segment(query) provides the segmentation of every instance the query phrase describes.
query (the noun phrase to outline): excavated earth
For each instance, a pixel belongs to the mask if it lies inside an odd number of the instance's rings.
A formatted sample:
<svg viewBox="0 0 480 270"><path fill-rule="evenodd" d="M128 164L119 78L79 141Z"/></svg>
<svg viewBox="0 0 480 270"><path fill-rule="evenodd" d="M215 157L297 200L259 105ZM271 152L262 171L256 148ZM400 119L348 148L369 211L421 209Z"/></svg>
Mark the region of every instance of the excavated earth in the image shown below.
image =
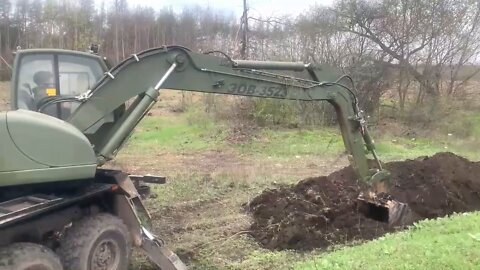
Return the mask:
<svg viewBox="0 0 480 270"><path fill-rule="evenodd" d="M356 198L363 188L358 181L351 167L346 167L327 176L304 179L296 185L267 190L252 200L248 206L254 220L251 226L251 235L268 249L288 249L307 250L315 248L325 248L337 244L347 244L359 240L367 240L376 238L386 233L404 228L410 223L394 227L365 217L359 212ZM473 162L451 153L438 153L431 157L423 157L412 160L386 163L384 167L391 172L392 187L389 192L396 200L407 203L420 219L440 217L454 213L472 211L480 209L480 162Z"/></svg>

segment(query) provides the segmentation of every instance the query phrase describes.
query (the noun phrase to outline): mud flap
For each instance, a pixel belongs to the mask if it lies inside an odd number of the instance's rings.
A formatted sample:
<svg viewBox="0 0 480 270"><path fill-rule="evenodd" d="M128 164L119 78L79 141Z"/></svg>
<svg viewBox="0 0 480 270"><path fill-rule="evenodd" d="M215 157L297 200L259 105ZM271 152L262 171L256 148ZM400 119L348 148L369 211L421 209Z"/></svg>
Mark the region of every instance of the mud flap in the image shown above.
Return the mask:
<svg viewBox="0 0 480 270"><path fill-rule="evenodd" d="M176 254L165 246L165 245L146 229L142 228L143 239L141 248L145 251L149 258L159 269L164 270L186 270L187 268L186 266Z"/></svg>

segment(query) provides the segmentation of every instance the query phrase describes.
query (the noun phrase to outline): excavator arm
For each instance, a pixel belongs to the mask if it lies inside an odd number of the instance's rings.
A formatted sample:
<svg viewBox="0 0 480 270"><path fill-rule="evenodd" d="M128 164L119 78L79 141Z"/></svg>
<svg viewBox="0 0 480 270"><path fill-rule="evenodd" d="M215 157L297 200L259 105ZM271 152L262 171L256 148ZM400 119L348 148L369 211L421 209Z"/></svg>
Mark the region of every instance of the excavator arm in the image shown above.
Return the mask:
<svg viewBox="0 0 480 270"><path fill-rule="evenodd" d="M371 153L378 162L373 142L368 132L363 113L358 107L357 99L354 92L344 84L343 79L350 77L339 75L339 71L327 66L315 66L298 62L281 62L234 60L225 55L220 57L210 54L195 53L183 47L171 46L152 49L133 55L112 69L88 92L81 99L82 103L67 121L86 134L93 144L99 166L114 157L131 134L136 126L157 101L160 89L173 89L198 92L306 101L328 101L335 108L343 139L351 163L361 179L367 182L383 180L387 174L378 163L380 170L368 168L367 153ZM131 104L109 125L98 125L105 117L117 111L133 98ZM270 72L270 70L282 70L309 74L309 80Z"/></svg>

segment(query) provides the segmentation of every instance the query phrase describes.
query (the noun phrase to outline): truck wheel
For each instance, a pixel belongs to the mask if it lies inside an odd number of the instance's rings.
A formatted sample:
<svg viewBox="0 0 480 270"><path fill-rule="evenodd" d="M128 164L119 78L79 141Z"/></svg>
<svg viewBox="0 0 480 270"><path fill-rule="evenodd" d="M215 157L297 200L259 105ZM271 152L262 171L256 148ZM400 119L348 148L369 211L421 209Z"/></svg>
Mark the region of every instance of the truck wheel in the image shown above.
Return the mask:
<svg viewBox="0 0 480 270"><path fill-rule="evenodd" d="M63 270L60 260L56 254L48 248L44 246L31 243L16 243L0 249L0 269L3 270Z"/></svg>
<svg viewBox="0 0 480 270"><path fill-rule="evenodd" d="M131 252L131 247L128 229L121 219L109 214L98 214L98 215L87 217L73 224L66 232L64 236L60 241L60 246L57 252L60 256L64 266L65 270L127 270Z"/></svg>

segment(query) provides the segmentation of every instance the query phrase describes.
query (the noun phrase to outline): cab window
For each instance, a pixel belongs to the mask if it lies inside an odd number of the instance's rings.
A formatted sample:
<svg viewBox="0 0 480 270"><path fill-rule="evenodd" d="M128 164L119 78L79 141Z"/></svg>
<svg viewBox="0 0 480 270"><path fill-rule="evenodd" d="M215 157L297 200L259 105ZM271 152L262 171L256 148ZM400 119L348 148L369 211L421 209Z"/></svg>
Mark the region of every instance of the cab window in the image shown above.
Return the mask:
<svg viewBox="0 0 480 270"><path fill-rule="evenodd" d="M78 95L83 93L92 87L102 76L102 71L101 67L96 60L84 57L68 55L58 55L59 67L59 72L60 94L63 95Z"/></svg>
<svg viewBox="0 0 480 270"><path fill-rule="evenodd" d="M40 53L36 54L26 55L21 58L17 88L17 107L21 109L26 109L41 112L62 119L66 119L78 108L79 104L75 101L63 99L61 102L57 102L63 97L75 97L89 90L100 79L103 74L103 69L99 62L93 58L66 54L57 54Z"/></svg>
<svg viewBox="0 0 480 270"><path fill-rule="evenodd" d="M59 89L60 95L67 96L77 96L92 88L92 86L102 77L102 69L97 60L89 58L70 55L58 55L59 81ZM79 105L79 103L64 103L62 106L62 113L61 118L64 119L68 118L75 110Z"/></svg>
<svg viewBox="0 0 480 270"><path fill-rule="evenodd" d="M29 55L22 57L21 62L17 87L18 90L17 99L18 108L30 110L36 110L36 104L42 99L49 95L56 95L56 87L54 75L54 59L53 55L45 54L37 54L35 55Z"/></svg>

